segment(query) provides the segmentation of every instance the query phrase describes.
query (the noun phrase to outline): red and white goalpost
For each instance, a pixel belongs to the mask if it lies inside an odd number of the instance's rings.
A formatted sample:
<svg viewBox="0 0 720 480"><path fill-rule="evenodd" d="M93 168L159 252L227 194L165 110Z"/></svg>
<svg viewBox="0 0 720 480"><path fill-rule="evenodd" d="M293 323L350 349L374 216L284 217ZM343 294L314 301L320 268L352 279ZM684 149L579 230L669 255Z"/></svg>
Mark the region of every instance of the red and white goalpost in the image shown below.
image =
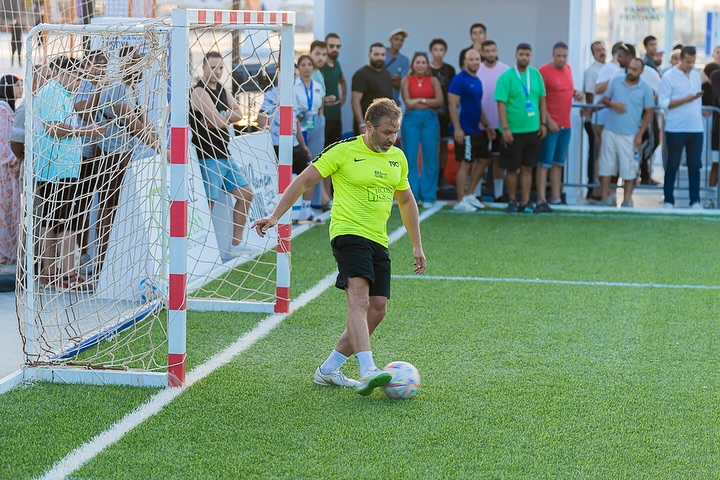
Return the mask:
<svg viewBox="0 0 720 480"><path fill-rule="evenodd" d="M60 121L68 114L58 114L47 90L28 95L22 240L17 307L26 361L23 369L0 386L0 392L24 380L147 386L183 386L186 374L187 310L288 313L290 305L291 211L280 218L277 233L262 239L248 228L254 220L270 214L292 179L294 12L174 10L170 19L100 21L90 25L37 25L28 36L27 65L52 63L61 56L84 62L75 74L106 89L137 77L131 89L135 115L131 120L107 119L126 98L102 94L89 123L108 129L100 136L73 143L52 138L45 122ZM190 89L202 75L203 57L209 51L218 52L231 73L224 76L223 86L236 100L242 119L229 127L228 155L238 165L254 192L242 238L246 251L239 257L225 256L234 234L236 205L229 193L209 203L198 159L202 154L191 140ZM113 159L104 149L118 149L130 156L117 187L108 187L104 171L76 172L59 183L39 166L59 161L56 146L72 157L90 145L97 146L95 161L104 166ZM269 131L256 129L256 117L263 100L276 85L278 102L270 120L279 123L279 161L275 154ZM140 119L146 123L141 135L122 133L125 124ZM89 52L103 52L107 61L103 70L91 66ZM112 188L117 188L117 205L107 209L103 199ZM52 209L47 204L62 206L67 187L76 208ZM41 79L46 85L59 78L56 71ZM104 217L111 227L107 236L101 235ZM25 85L31 85L32 69L28 67ZM67 119L69 129L81 122ZM65 216L57 222L58 210ZM42 33L45 43L36 41Z"/></svg>
<svg viewBox="0 0 720 480"><path fill-rule="evenodd" d="M183 9L172 12L171 79L186 78L185 82L172 82L170 129L171 137L170 164L171 162L169 303L168 322L168 385L177 386L184 384L186 369L186 319L188 272L188 191L189 109L190 65L187 53L190 49L190 33L192 27L214 25L229 29L280 29L279 113L280 119L279 161L277 173L278 194L282 194L292 180L292 135L293 109L292 88L294 77L294 12L288 12L187 10ZM274 310L277 314L289 312L290 288L291 211L289 211L278 221L277 262Z"/></svg>

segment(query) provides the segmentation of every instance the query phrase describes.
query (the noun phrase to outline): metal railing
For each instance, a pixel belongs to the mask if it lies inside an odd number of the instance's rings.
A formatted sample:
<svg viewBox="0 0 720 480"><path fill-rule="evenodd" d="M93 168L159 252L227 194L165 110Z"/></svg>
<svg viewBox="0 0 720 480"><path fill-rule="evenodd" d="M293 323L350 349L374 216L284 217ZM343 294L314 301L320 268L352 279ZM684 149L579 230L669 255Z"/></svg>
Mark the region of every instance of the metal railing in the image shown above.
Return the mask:
<svg viewBox="0 0 720 480"><path fill-rule="evenodd" d="M568 159L563 175L563 186L568 203L579 203L584 200L584 196L588 189L599 187L599 183L588 180L594 176L588 176L589 151L591 142L585 129L585 120L581 113L581 109L587 109L592 111L591 123L597 124L597 116L599 111L605 108L604 106L584 104L573 104L571 141L569 150ZM701 200L712 208L720 207L720 189L709 184L713 160L712 139L712 130L715 113L720 119L720 108L711 106L703 106L704 141L703 146L701 178ZM664 168L667 159L664 126L664 110L659 107L655 107L656 114L654 120L658 122L658 136L655 140L656 148L661 149ZM677 177L675 190L681 197L688 192L684 159ZM657 185L647 184L637 184L635 190L656 191L662 197L663 188L662 184ZM595 151L595 166L599 160L599 151ZM648 160L650 164L648 168L652 168L653 157Z"/></svg>

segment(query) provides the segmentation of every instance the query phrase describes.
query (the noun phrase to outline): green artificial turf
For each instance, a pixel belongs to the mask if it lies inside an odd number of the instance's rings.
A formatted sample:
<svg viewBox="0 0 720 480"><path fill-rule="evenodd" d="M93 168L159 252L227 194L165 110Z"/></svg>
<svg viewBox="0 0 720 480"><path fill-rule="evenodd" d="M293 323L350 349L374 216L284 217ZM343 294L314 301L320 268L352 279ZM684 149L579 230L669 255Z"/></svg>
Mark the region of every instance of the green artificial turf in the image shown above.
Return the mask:
<svg viewBox="0 0 720 480"><path fill-rule="evenodd" d="M324 360L344 326L345 295L333 287L286 319L272 333L194 386L72 475L76 478L210 478L715 478L720 470L720 375L717 368L717 289L661 288L626 285L621 283L720 286L717 241L718 222L714 219L661 216L611 216L460 214L444 210L425 221L422 227L429 275L447 278L394 278L387 317L373 338L374 359L380 366L395 360L409 361L419 369L422 383L417 397L404 401L388 400L379 390L366 399L349 390L314 386L311 372ZM113 388L40 385L0 396L0 431L13 431L12 441L0 434L0 461L16 466L13 474L0 473L2 478L30 478L48 468L65 453L146 399L152 390L122 389L125 405L108 406L103 399ZM334 269L324 226L302 235L293 244L293 297L307 289ZM211 314L202 321L194 311L188 325L188 355L202 358L221 348L260 319L246 318L234 329L230 320ZM410 242L405 237L390 247L395 275L412 275ZM596 286L495 281L491 278L599 282ZM39 405L51 420L43 429L27 405ZM343 369L348 376L358 377L357 362L352 358ZM45 450L42 458L24 456L40 444ZM394 214L389 231L400 222Z"/></svg>

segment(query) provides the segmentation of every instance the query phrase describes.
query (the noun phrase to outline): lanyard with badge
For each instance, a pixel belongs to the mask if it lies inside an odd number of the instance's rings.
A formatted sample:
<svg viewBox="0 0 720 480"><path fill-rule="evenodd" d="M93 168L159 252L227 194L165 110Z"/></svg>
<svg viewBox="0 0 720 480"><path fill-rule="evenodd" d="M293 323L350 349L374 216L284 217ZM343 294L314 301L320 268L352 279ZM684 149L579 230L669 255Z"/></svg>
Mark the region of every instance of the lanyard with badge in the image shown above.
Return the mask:
<svg viewBox="0 0 720 480"><path fill-rule="evenodd" d="M317 113L313 111L313 107L314 91L313 92L314 81L311 80L311 87L312 88L308 89L304 81L302 83L305 90L305 94L308 102L308 109L303 122L302 126L304 130L314 130L316 125L316 121Z"/></svg>
<svg viewBox="0 0 720 480"><path fill-rule="evenodd" d="M526 81L527 85L523 82L519 71L517 67L514 67L514 69L523 89L526 96L526 101L525 105L527 116L531 117L535 116L535 110L534 110L530 96L531 86L530 71L526 69Z"/></svg>

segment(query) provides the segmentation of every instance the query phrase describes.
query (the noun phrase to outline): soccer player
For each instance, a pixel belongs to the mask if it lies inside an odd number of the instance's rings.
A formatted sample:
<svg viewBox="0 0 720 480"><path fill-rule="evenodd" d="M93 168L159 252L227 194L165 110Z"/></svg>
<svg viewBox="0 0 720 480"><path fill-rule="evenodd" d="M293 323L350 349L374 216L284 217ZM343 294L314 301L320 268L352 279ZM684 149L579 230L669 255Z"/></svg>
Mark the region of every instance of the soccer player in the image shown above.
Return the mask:
<svg viewBox="0 0 720 480"><path fill-rule="evenodd" d="M407 161L402 151L394 146L401 123L401 110L391 99L376 99L368 108L364 118L366 126L365 133L330 146L294 180L282 196L272 214L253 223L252 227L262 237L295 202L300 195L326 177L332 175L335 191L335 202L331 212L330 234L333 253L339 269L336 286L345 290L348 304L347 326L327 360L315 370L314 379L315 384L354 387L360 395L368 395L377 387L386 385L391 379L391 374L376 368L370 346L370 336L385 316L387 301L390 295L390 261L388 253L387 223L394 198L398 203L401 216L413 246L415 273L420 274L425 271L426 261L421 242L417 204L409 187ZM360 366L360 381L346 378L339 369L354 352Z"/></svg>

